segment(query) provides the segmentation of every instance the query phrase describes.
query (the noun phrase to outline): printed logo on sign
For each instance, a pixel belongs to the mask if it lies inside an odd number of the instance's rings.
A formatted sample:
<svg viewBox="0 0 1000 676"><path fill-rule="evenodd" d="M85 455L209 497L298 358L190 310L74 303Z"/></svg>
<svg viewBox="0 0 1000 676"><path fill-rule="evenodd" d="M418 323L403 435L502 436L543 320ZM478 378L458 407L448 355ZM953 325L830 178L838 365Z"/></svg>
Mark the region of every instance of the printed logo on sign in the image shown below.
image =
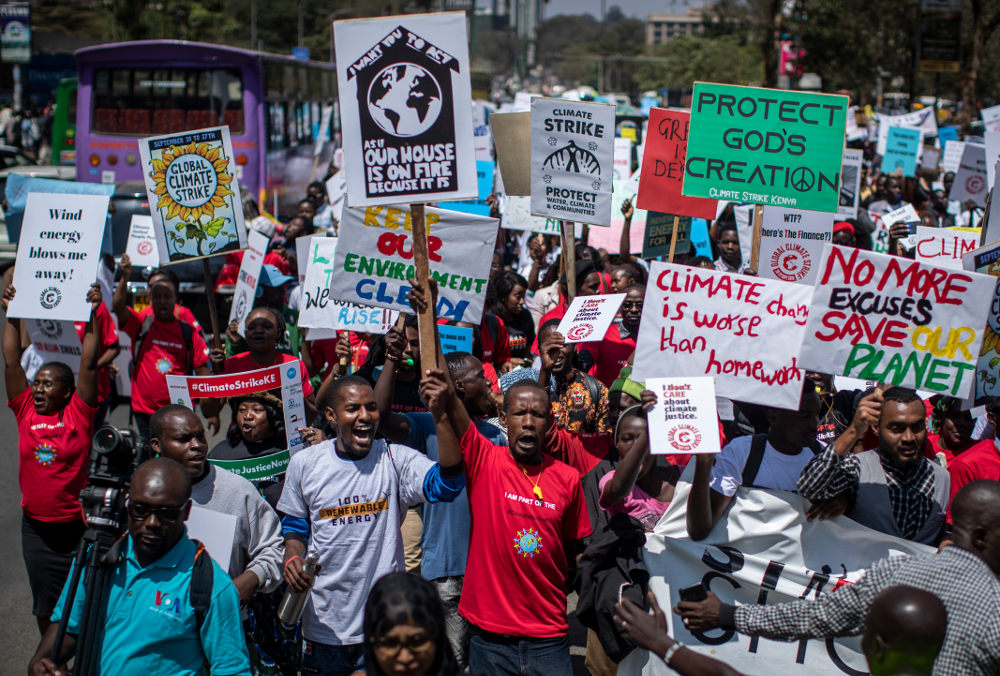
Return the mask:
<svg viewBox="0 0 1000 676"><path fill-rule="evenodd" d="M527 528L522 530L517 531L514 541L514 550L524 558L533 558L536 552L543 547L541 536L534 528Z"/></svg>
<svg viewBox="0 0 1000 676"><path fill-rule="evenodd" d="M153 250L153 244L148 241L142 241L137 244L136 249L137 253L141 255L149 255Z"/></svg>
<svg viewBox="0 0 1000 676"><path fill-rule="evenodd" d="M971 175L966 180L965 185L966 189L969 193L976 194L983 191L986 186L986 181L981 175Z"/></svg>
<svg viewBox="0 0 1000 676"><path fill-rule="evenodd" d="M804 278L812 267L811 258L807 249L795 243L787 243L778 247L771 257L771 264L772 270L776 277L785 281L796 282Z"/></svg>
<svg viewBox="0 0 1000 676"><path fill-rule="evenodd" d="M575 341L581 340L591 335L593 331L593 325L586 323L582 323L570 329L567 333L567 337Z"/></svg>
<svg viewBox="0 0 1000 676"><path fill-rule="evenodd" d="M293 368L289 368L286 372L287 377L292 378L295 374L295 369Z"/></svg>
<svg viewBox="0 0 1000 676"><path fill-rule="evenodd" d="M684 423L680 423L669 430L667 434L668 443L679 452L690 452L698 448L701 442L701 434L697 428L689 424Z"/></svg>
<svg viewBox="0 0 1000 676"><path fill-rule="evenodd" d="M40 303L43 308L48 309L52 309L59 305L61 301L61 291L56 287L46 287L40 295Z"/></svg>
<svg viewBox="0 0 1000 676"><path fill-rule="evenodd" d="M46 337L52 340L58 340L63 335L62 324L59 322L48 320L39 320L38 325L39 331Z"/></svg>

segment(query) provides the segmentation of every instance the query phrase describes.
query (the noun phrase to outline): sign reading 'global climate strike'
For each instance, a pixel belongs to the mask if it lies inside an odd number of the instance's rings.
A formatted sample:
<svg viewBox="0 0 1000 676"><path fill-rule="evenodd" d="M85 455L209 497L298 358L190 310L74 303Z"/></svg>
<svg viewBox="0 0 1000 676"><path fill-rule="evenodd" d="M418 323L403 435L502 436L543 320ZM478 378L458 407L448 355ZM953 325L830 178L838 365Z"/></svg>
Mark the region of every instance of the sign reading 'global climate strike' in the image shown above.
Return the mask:
<svg viewBox="0 0 1000 676"><path fill-rule="evenodd" d="M848 99L844 96L705 83L696 83L694 88L683 190L684 195L831 212L837 211Z"/></svg>

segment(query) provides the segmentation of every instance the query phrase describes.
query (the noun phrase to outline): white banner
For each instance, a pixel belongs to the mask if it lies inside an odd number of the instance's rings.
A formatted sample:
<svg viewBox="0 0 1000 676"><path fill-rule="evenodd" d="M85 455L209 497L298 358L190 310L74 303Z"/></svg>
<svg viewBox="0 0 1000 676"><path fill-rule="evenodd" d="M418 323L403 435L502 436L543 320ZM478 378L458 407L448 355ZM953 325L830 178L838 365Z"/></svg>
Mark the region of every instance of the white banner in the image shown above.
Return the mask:
<svg viewBox="0 0 1000 676"><path fill-rule="evenodd" d="M631 170L632 140L627 138L616 137L614 140L613 159L613 181L627 181L632 174Z"/></svg>
<svg viewBox="0 0 1000 676"><path fill-rule="evenodd" d="M139 214L132 214L125 253L129 256L132 266L141 267L157 267L160 263L159 254L154 230L152 216Z"/></svg>
<svg viewBox="0 0 1000 676"><path fill-rule="evenodd" d="M862 162L863 162L863 151L854 149L845 149L843 159L840 193L837 215L844 218L856 218L858 210ZM847 118L851 120L851 114Z"/></svg>
<svg viewBox="0 0 1000 676"><path fill-rule="evenodd" d="M961 159L965 149L966 143L961 141L949 140L945 146L941 162L941 168L943 172L957 172L961 163Z"/></svg>
<svg viewBox="0 0 1000 676"><path fill-rule="evenodd" d="M987 171L987 178L988 186L991 190L995 181L995 170L996 164L1000 158L1000 131L987 131L985 134L985 160Z"/></svg>
<svg viewBox="0 0 1000 676"><path fill-rule="evenodd" d="M335 255L330 292L332 298L348 302L408 312L412 312L407 299L410 279L415 277L409 208L368 207L364 209L345 208ZM427 207L425 211L431 276L438 282L438 317L480 324L497 232L497 219Z"/></svg>
<svg viewBox="0 0 1000 676"><path fill-rule="evenodd" d="M17 292L9 307L8 316L12 317L54 320L85 321L91 316L91 305L86 299L91 284L96 281L101 246L110 197L102 195L29 193L26 201L12 284Z"/></svg>
<svg viewBox="0 0 1000 676"><path fill-rule="evenodd" d="M937 136L937 124L931 107L899 115L893 116L881 114L877 114L878 130L876 153L881 156L885 156L889 127L902 127L922 130L924 138Z"/></svg>
<svg viewBox="0 0 1000 676"><path fill-rule="evenodd" d="M502 197L500 202L501 222L501 227L505 229L520 230L543 233L557 236L561 234L560 219L532 216L530 212L530 197L506 196ZM575 238L580 238L582 234L582 223L576 223L574 229Z"/></svg>
<svg viewBox="0 0 1000 676"><path fill-rule="evenodd" d="M603 226L610 225L613 171L615 108L608 104L578 102L538 97L531 101L531 214Z"/></svg>
<svg viewBox="0 0 1000 676"><path fill-rule="evenodd" d="M731 508L703 541L694 542L687 537L685 512L694 465L690 463L669 507L652 534L647 534L644 559L651 575L650 585L666 615L670 635L691 649L707 654L746 674L765 675L837 676L869 673L858 636L824 640L781 641L750 637L724 629L692 633L685 628L679 616L668 610L679 602L679 589L702 583L727 603L769 605L817 597L858 580L864 570L878 560L891 556L929 554L932 548L883 534L843 517L824 521L804 519L808 503L800 497L785 491L739 488ZM666 676L674 673L658 658L642 650L635 650L619 665L618 676Z"/></svg>
<svg viewBox="0 0 1000 676"><path fill-rule="evenodd" d="M465 11L335 21L333 25L349 204L354 207L428 201L470 199L477 197L476 173L471 108L471 91L466 18Z"/></svg>
<svg viewBox="0 0 1000 676"><path fill-rule="evenodd" d="M992 301L995 279L984 275L927 265L917 261L826 244L809 312L806 335L801 351L801 368L918 389L964 399L972 387L973 373L983 336L983 327Z"/></svg>
<svg viewBox="0 0 1000 676"><path fill-rule="evenodd" d="M832 241L832 233L834 214L830 213L792 209L765 205L763 209L763 223L759 255L758 273L762 277L803 284L812 285L815 279L819 260L825 243Z"/></svg>
<svg viewBox="0 0 1000 676"><path fill-rule="evenodd" d="M805 285L665 263L652 262L636 348L633 378L640 381L658 377L714 376L719 396L739 401L766 402L772 406L795 410L798 405L804 378L797 359L805 329L811 289ZM775 347L775 336L781 336L781 349Z"/></svg>
<svg viewBox="0 0 1000 676"><path fill-rule="evenodd" d="M246 318L253 306L256 290L270 238L266 235L256 230L251 230L248 235L248 247L245 251L242 259L229 315L228 322L239 321L239 335L245 335L246 328L245 324Z"/></svg>
<svg viewBox="0 0 1000 676"><path fill-rule="evenodd" d="M984 124L985 131L1000 131L1000 105L982 109L981 114Z"/></svg>

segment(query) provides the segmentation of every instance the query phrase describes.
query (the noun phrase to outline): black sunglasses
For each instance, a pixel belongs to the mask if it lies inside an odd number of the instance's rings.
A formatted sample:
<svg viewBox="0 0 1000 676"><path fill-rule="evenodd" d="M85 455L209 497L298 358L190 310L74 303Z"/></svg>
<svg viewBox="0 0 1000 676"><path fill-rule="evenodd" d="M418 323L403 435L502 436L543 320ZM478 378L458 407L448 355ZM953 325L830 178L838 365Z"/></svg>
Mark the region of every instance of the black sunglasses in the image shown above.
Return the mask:
<svg viewBox="0 0 1000 676"><path fill-rule="evenodd" d="M158 520L164 523L175 523L179 520L186 505L176 506L155 506L140 502L129 500L127 505L130 515L135 519L139 521L145 521L150 515L155 514Z"/></svg>

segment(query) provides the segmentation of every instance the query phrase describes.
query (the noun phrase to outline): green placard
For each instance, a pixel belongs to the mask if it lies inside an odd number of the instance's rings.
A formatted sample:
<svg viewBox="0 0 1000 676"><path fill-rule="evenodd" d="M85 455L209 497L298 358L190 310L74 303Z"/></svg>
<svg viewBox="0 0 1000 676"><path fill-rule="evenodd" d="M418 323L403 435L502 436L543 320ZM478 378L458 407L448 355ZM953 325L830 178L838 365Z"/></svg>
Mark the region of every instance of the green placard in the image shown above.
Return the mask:
<svg viewBox="0 0 1000 676"><path fill-rule="evenodd" d="M647 215L643 244L642 257L646 259L669 255L670 244L673 229L674 215L649 211ZM690 249L690 229L692 218L688 216L678 216L678 240L674 255L687 253Z"/></svg>
<svg viewBox="0 0 1000 676"><path fill-rule="evenodd" d="M848 100L845 96L696 82L693 93L685 172L682 193L686 195L827 212L837 212Z"/></svg>
<svg viewBox="0 0 1000 676"><path fill-rule="evenodd" d="M249 481L258 481L270 478L285 472L289 463L290 457L289 450L270 454L257 458L242 460L222 460L210 459L209 462L216 466L239 475Z"/></svg>

